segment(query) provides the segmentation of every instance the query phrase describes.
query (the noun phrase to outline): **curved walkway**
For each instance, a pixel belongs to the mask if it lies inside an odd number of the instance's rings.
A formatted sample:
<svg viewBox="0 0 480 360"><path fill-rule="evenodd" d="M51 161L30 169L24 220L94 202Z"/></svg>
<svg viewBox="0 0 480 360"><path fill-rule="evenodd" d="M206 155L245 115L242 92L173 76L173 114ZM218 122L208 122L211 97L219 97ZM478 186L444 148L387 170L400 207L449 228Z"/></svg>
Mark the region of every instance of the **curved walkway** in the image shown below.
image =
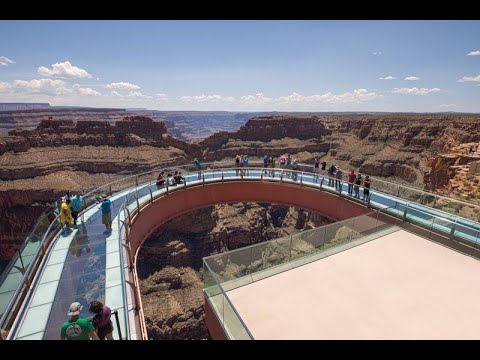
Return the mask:
<svg viewBox="0 0 480 360"><path fill-rule="evenodd" d="M126 281L128 281L128 260L124 245L124 232L120 230L120 222L125 220L125 212L120 210L124 203L131 215L140 210L146 215L162 202L160 198L168 192L180 196L183 191L185 196L197 192L196 199L202 191L207 190L210 198L198 207L210 205L215 193L216 186L225 186L230 182L236 182L238 189L253 185L252 181L258 181L255 185L271 190L281 185L283 190L289 188L298 190L302 184L305 193L315 194L316 199L324 198L353 204L349 209L360 208L361 200L345 201L339 197L348 197L347 184L343 184L341 193L328 185L328 180L322 178L315 180L313 174L298 174L296 181L290 176L278 169L268 177L262 169L249 168L249 174L242 177L249 183L240 183L241 177L236 175L235 169L205 171L199 179L196 172L185 176L186 184L174 187L158 189L154 183L143 184L120 192L111 197L113 205L112 211L113 227L111 232L104 232L104 227L101 223L101 211L95 205L84 212L84 223L67 236L58 235L52 244L32 285L33 290L12 328L11 338L20 339L58 339L60 326L67 318L66 313L71 302L80 301L84 306L81 316L88 316L88 303L94 299L103 301L113 309L118 309L123 338L134 339L139 337L131 324L134 305L130 291L126 291ZM412 222L427 223L437 230L460 237L475 244L479 242L479 224L465 219L452 221L449 214L418 204L411 204L407 201L393 196L380 193L373 190L370 203L373 207L380 208L398 217L403 217ZM141 229L138 233L132 232L135 251L152 229L145 229L138 225L142 223L142 216L137 216L132 229ZM230 201L256 201L255 196L250 195L234 197ZM198 185L223 182L221 185L198 187ZM326 190L326 193L310 191L312 189ZM176 216L186 209L179 209L172 216ZM118 333L114 330L114 337L119 338ZM302 205L288 197L294 204ZM261 201L269 201L264 197L260 197ZM188 201L184 198L183 203L188 206ZM154 203L152 207L147 206L150 202ZM269 200L274 201L274 193ZM272 181L276 184L267 184Z"/></svg>

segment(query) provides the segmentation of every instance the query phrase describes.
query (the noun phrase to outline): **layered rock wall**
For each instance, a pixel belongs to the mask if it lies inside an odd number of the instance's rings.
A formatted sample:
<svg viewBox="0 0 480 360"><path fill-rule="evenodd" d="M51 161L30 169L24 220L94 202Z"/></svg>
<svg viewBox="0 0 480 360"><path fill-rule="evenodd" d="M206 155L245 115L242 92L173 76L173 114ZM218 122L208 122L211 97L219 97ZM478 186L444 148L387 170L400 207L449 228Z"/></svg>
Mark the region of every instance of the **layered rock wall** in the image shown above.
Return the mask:
<svg viewBox="0 0 480 360"><path fill-rule="evenodd" d="M175 147L197 156L200 154L200 147L195 144L189 144L174 138L168 134L165 125L161 122L154 121L150 118L141 116L126 117L121 121L116 121L114 126L107 122L95 121L81 121L75 122L67 120L42 120L35 130L27 130L21 129L9 131L9 136L0 138L0 155L8 151L21 152L26 151L31 148L72 145L85 146L91 145L96 146L106 145L111 146L134 146L147 145L157 147Z"/></svg>

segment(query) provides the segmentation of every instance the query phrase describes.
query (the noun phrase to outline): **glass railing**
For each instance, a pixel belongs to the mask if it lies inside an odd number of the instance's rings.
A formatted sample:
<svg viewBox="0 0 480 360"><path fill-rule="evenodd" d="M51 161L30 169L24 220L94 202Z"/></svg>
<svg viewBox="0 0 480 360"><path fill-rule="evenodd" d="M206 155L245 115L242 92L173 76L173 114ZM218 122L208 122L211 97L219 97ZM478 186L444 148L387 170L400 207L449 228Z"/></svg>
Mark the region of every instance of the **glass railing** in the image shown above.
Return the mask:
<svg viewBox="0 0 480 360"><path fill-rule="evenodd" d="M429 212L409 204L396 203L394 206L383 210L384 212L394 216L409 224L414 224L426 230L423 235L428 238L430 238L434 235L440 235L451 240L466 242L476 247L480 247L480 229L472 226L465 225L465 219L462 223L458 217L453 219Z"/></svg>
<svg viewBox="0 0 480 360"><path fill-rule="evenodd" d="M300 163L298 167L307 171L263 168L263 162L251 162L247 168L224 168L232 165L231 162L202 163L203 172L198 172L193 165L175 166L171 165L134 175L130 175L101 186L83 195L84 209L79 215L80 220L85 210L99 203L101 194L107 194L111 196L125 192L125 210L144 195L153 198L153 194L159 190L155 183L159 171L190 173L189 177L185 179L185 183L191 183L200 180L204 182L227 179L247 178L251 180L278 180L288 182L295 182L337 193L342 196L350 196L353 201L363 201L374 208L390 208L392 213L401 211L400 205L408 206L410 210L408 220L422 221L420 213L428 211L437 215L437 225L442 218L452 221L457 225L452 234L461 238L478 240L480 206L410 188L405 186L386 182L377 178L373 178L369 197L362 198L363 187L359 186L359 199L349 195L348 188L347 173L339 179L312 173L314 167ZM17 308L31 284L41 261L48 250L52 240L61 228L58 219L58 202L41 215L20 249L0 277L0 327L8 332L16 312L11 310ZM171 190L179 189L179 186L172 186ZM417 217L414 216L417 209Z"/></svg>

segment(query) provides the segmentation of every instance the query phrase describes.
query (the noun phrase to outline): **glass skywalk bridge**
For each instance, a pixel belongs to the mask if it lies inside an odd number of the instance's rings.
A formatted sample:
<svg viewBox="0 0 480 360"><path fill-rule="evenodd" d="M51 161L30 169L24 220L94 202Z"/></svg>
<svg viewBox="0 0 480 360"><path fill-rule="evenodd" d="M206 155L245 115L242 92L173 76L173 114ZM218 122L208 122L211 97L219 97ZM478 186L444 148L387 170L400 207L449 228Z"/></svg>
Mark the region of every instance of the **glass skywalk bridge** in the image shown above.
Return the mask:
<svg viewBox="0 0 480 360"><path fill-rule="evenodd" d="M114 331L114 337L126 339L146 339L146 334L142 317L138 312L139 292L133 260L126 237L126 229L130 218L141 208L156 198L174 191L207 183L235 181L272 181L309 187L335 194L393 216L405 222L414 223L458 241L463 241L474 247L480 247L480 228L475 205L394 184L378 179L372 179L371 196L365 201L348 196L346 181L342 181L340 191L329 185L327 176L312 174L310 166L302 165L305 171L260 168L261 164L252 164L247 168L225 168L231 164L211 163L203 165L204 171L198 172L193 166L165 167L166 173L182 169L185 180L184 184L158 188L155 181L160 169L124 178L98 188L84 196L84 211L79 215L80 225L71 234L63 235L54 209L42 214L20 251L5 270L0 279L0 309L2 336L11 339L58 339L60 326L66 319L66 310L71 302L80 301L84 306L82 316L88 316L88 303L92 300L100 300L119 312L120 328ZM98 197L105 193L111 196L113 226L111 232L105 232L101 220L101 211L98 207ZM460 216L451 213L456 211Z"/></svg>

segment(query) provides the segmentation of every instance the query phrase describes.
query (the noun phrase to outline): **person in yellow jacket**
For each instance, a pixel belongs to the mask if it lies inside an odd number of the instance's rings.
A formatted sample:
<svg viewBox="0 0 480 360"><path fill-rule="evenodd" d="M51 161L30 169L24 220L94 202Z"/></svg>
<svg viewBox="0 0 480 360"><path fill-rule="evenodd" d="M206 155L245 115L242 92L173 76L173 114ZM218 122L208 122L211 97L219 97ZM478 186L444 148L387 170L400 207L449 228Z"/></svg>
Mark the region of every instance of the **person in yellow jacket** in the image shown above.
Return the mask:
<svg viewBox="0 0 480 360"><path fill-rule="evenodd" d="M74 225L73 224L73 218L71 213L70 204L70 199L67 198L61 205L60 218L60 220L61 224L65 226L65 231L67 232L71 232L70 226Z"/></svg>

